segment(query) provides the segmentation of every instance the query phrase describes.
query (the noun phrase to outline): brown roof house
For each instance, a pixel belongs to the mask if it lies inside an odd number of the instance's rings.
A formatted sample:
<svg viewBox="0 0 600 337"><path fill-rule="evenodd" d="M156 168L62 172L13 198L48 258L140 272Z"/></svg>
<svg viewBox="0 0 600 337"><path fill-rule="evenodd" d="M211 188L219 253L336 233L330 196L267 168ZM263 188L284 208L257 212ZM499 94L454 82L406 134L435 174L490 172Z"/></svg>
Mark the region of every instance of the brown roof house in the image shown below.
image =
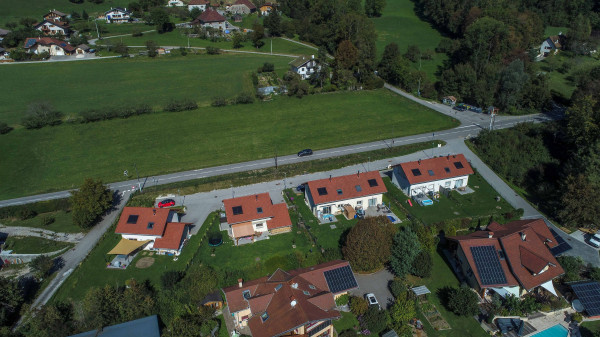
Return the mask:
<svg viewBox="0 0 600 337"><path fill-rule="evenodd" d="M44 19L50 21L67 22L67 14L61 12L54 9L54 10L49 11L48 13L43 16Z"/></svg>
<svg viewBox="0 0 600 337"><path fill-rule="evenodd" d="M42 37L40 38L27 38L24 43L24 48L30 53L39 54L44 52L48 52L50 56L54 56L71 55L75 52L76 48L64 41L48 37Z"/></svg>
<svg viewBox="0 0 600 337"><path fill-rule="evenodd" d="M236 330L254 337L289 336L295 335L317 337L334 336L332 320L341 318L340 312L336 308L335 299L353 289L359 288L351 268L347 261L337 260L307 268L294 270L288 272L278 269L271 275L247 282L240 279L238 285L229 287L223 289L231 315L225 319L232 319Z"/></svg>
<svg viewBox="0 0 600 337"><path fill-rule="evenodd" d="M128 255L134 250L141 247L145 250L155 251L159 254L164 255L179 255L184 245L190 237L189 230L190 223L184 223L179 221L179 217L177 213L167 208L129 207L125 207L122 213L116 228L115 233L122 235L122 240L113 250L115 254L124 255ZM135 245L127 241L136 241L139 245ZM126 250L132 250L127 253Z"/></svg>
<svg viewBox="0 0 600 337"><path fill-rule="evenodd" d="M226 224L229 236L234 239L236 245L254 242L258 240L268 239L270 235L290 232L292 228L292 224L287 207L286 203L273 204L271 199L269 193L262 193L253 195L228 199L223 200L226 217Z"/></svg>
<svg viewBox="0 0 600 337"><path fill-rule="evenodd" d="M562 49L565 42L565 36L560 33L558 35L550 36L545 40L544 40L540 46L539 56L543 56L544 57L549 56L552 51L555 54Z"/></svg>
<svg viewBox="0 0 600 337"><path fill-rule="evenodd" d="M469 176L474 173L470 165L465 156L460 154L402 163L394 166L392 178L392 182L400 188L406 195L410 197L439 192L441 188L452 189L461 189L467 185Z"/></svg>
<svg viewBox="0 0 600 337"><path fill-rule="evenodd" d="M553 285L552 280L565 272L550 250L558 245L558 241L542 219L512 221L504 226L494 222L487 226L486 230L474 232L468 235L449 237L449 246L459 270L466 278L470 286L477 290L481 297L492 291L504 297L512 295L519 297L537 288L541 288L550 293L557 295Z"/></svg>
<svg viewBox="0 0 600 337"><path fill-rule="evenodd" d="M62 21L56 21L44 19L43 21L33 26L35 30L41 31L45 35L53 35L58 36L56 35L68 36L71 32L70 26L68 22Z"/></svg>
<svg viewBox="0 0 600 337"><path fill-rule="evenodd" d="M200 14L192 23L193 24L200 25L204 27L211 27L217 29L224 30L228 28L228 24L224 16L220 14L215 10L209 7L205 11Z"/></svg>
<svg viewBox="0 0 600 337"><path fill-rule="evenodd" d="M311 181L305 184L305 201L315 216L322 220L332 214L348 213L347 209L361 209L365 210L369 207L375 207L383 203L382 196L387 190L378 171L366 172L323 179Z"/></svg>

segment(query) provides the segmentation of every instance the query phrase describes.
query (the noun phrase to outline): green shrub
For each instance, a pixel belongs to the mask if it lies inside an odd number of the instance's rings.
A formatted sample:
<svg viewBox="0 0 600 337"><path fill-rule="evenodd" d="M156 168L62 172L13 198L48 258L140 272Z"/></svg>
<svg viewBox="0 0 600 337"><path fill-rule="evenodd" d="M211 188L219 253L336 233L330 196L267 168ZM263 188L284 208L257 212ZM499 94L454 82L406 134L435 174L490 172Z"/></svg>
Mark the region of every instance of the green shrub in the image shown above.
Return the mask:
<svg viewBox="0 0 600 337"><path fill-rule="evenodd" d="M57 125L62 123L63 114L55 109L49 102L33 102L28 105L27 110L27 115L22 119L22 123L25 128L30 129L37 129L41 128L45 126L52 126Z"/></svg>
<svg viewBox="0 0 600 337"><path fill-rule="evenodd" d="M454 288L450 290L448 301L448 308L453 312L458 315L463 316L472 316L478 313L479 311L478 303L479 301L478 295L472 290L468 287L462 287L458 288Z"/></svg>
<svg viewBox="0 0 600 337"><path fill-rule="evenodd" d="M9 126L5 123L4 122L0 122L0 134L5 134L13 130L13 128Z"/></svg>
<svg viewBox="0 0 600 337"><path fill-rule="evenodd" d="M170 112L188 111L197 109L198 107L197 103L190 99L183 99L181 100L172 100L168 103L165 105L164 110Z"/></svg>
<svg viewBox="0 0 600 337"><path fill-rule="evenodd" d="M240 93L235 99L235 104L249 104L254 102L254 98L251 94L247 93Z"/></svg>
<svg viewBox="0 0 600 337"><path fill-rule="evenodd" d="M577 322L578 323L582 322L583 318L582 314L577 312L575 313L573 313L571 317L573 321Z"/></svg>
<svg viewBox="0 0 600 337"><path fill-rule="evenodd" d="M18 214L18 218L21 220L25 220L33 218L38 214L33 210L29 208L23 208L25 209L21 209Z"/></svg>
<svg viewBox="0 0 600 337"><path fill-rule="evenodd" d="M205 48L207 55L216 55L221 53L220 49L215 47L209 46Z"/></svg>
<svg viewBox="0 0 600 337"><path fill-rule="evenodd" d="M423 278L430 277L433 265L433 261L431 255L428 251L423 250L416 256L413 262L412 270L413 270L412 274L419 277Z"/></svg>
<svg viewBox="0 0 600 337"><path fill-rule="evenodd" d="M345 305L349 303L349 295L347 294L345 294L335 299L336 305L341 306Z"/></svg>
<svg viewBox="0 0 600 337"><path fill-rule="evenodd" d="M215 107L222 107L227 105L227 100L223 97L222 97L218 96L220 97L215 97L212 102L211 105Z"/></svg>
<svg viewBox="0 0 600 337"><path fill-rule="evenodd" d="M43 216L41 219L41 225L43 226L47 226L55 222L55 217L53 216Z"/></svg>
<svg viewBox="0 0 600 337"><path fill-rule="evenodd" d="M395 278L395 279L390 281L388 285L390 291L394 297L394 298L398 298L402 295L406 293L407 289L406 285L404 283L401 279Z"/></svg>
<svg viewBox="0 0 600 337"><path fill-rule="evenodd" d="M351 296L349 300L351 313L352 312L355 316L359 316L362 315L366 313L369 307L367 300L361 297L355 296Z"/></svg>

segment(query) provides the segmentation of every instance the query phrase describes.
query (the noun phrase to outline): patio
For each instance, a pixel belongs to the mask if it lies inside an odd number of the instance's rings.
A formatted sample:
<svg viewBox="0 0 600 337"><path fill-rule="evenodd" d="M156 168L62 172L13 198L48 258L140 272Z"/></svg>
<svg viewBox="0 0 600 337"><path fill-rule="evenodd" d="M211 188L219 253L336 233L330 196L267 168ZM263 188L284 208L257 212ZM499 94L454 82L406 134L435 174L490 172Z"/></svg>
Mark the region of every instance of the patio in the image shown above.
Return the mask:
<svg viewBox="0 0 600 337"><path fill-rule="evenodd" d="M317 218L320 224L329 224L334 223L338 221L336 217L332 214L319 214L319 218L318 216Z"/></svg>
<svg viewBox="0 0 600 337"><path fill-rule="evenodd" d="M398 223L402 223L402 222L397 215L392 212L388 206L384 205L380 205L376 206L371 206L366 208L365 213L365 217L369 217L386 216L391 222L395 224Z"/></svg>
<svg viewBox="0 0 600 337"><path fill-rule="evenodd" d="M248 244L260 241L267 240L270 238L268 232L262 232L258 233L257 231L254 236L250 237L243 237L237 240L236 241L236 246L245 245L243 244Z"/></svg>
<svg viewBox="0 0 600 337"><path fill-rule="evenodd" d="M131 263L137 254L137 253L133 255L116 255L114 259L107 266L108 269L118 269L125 270Z"/></svg>

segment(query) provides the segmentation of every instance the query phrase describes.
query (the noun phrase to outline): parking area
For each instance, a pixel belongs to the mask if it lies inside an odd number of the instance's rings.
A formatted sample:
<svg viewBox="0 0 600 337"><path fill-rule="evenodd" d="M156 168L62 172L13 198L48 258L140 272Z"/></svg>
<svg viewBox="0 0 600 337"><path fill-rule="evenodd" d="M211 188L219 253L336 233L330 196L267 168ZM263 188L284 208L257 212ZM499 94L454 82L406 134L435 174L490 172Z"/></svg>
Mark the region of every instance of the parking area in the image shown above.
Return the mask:
<svg viewBox="0 0 600 337"><path fill-rule="evenodd" d="M570 236L579 241L582 242L591 248L595 249L596 251L600 250L600 248L596 247L593 246L589 244L589 239L591 236L590 234L582 232L583 231L577 230L570 234Z"/></svg>
<svg viewBox="0 0 600 337"><path fill-rule="evenodd" d="M359 296L364 298L364 295L368 293L373 293L376 297L380 305L383 309L387 308L394 300L392 295L388 288L388 284L395 276L386 269L372 274L359 274L355 273L355 277L358 283L359 288L352 291L352 295Z"/></svg>

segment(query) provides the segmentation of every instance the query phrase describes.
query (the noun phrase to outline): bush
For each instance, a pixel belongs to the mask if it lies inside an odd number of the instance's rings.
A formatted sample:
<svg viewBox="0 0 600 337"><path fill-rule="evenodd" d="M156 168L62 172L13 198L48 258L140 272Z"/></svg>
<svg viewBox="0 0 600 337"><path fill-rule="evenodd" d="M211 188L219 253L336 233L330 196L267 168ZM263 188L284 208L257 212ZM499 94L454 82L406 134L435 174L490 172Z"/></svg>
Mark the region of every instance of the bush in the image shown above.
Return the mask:
<svg viewBox="0 0 600 337"><path fill-rule="evenodd" d="M43 216L41 219L41 225L43 226L47 226L55 222L55 217L53 216Z"/></svg>
<svg viewBox="0 0 600 337"><path fill-rule="evenodd" d="M421 251L414 259L412 268L413 270L412 274L421 278L430 277L433 265L433 261L431 255L428 251Z"/></svg>
<svg viewBox="0 0 600 337"><path fill-rule="evenodd" d="M254 102L254 98L251 94L247 93L240 93L235 99L235 104L249 104Z"/></svg>
<svg viewBox="0 0 600 337"><path fill-rule="evenodd" d="M227 105L227 100L223 97L219 97L221 96L213 98L213 100L211 104L214 107L222 107Z"/></svg>
<svg viewBox="0 0 600 337"><path fill-rule="evenodd" d="M68 198L64 198L62 199L56 199L38 202L25 205L9 206L0 208L0 219L4 219L13 217L20 218L20 212L25 209L32 210L37 214L46 213L57 211L61 210L66 212L70 210L70 204Z"/></svg>
<svg viewBox="0 0 600 337"><path fill-rule="evenodd" d="M132 36L135 37L139 37L143 36L143 32L139 29L134 29L132 33Z"/></svg>
<svg viewBox="0 0 600 337"><path fill-rule="evenodd" d="M220 49L215 47L209 46L205 48L207 55L216 55L221 53Z"/></svg>
<svg viewBox="0 0 600 337"><path fill-rule="evenodd" d="M345 305L349 303L349 295L347 294L345 294L335 299L335 301L336 305L341 306Z"/></svg>
<svg viewBox="0 0 600 337"><path fill-rule="evenodd" d="M583 317L581 313L575 312L577 313L573 313L571 317L573 321L578 322L576 323L581 323L583 319Z"/></svg>
<svg viewBox="0 0 600 337"><path fill-rule="evenodd" d="M6 134L12 130L14 129L6 124L7 123L0 122L0 134Z"/></svg>
<svg viewBox="0 0 600 337"><path fill-rule="evenodd" d="M27 129L37 129L41 128L45 126L52 126L57 125L61 123L63 114L55 109L49 102L33 102L28 105L27 110L27 115L23 118L22 123Z"/></svg>
<svg viewBox="0 0 600 337"><path fill-rule="evenodd" d="M452 288L449 293L448 304L448 309L458 315L463 316L471 316L475 315L479 312L478 301L479 303L478 295L468 287Z"/></svg>
<svg viewBox="0 0 600 337"><path fill-rule="evenodd" d="M116 118L127 118L136 115L148 114L153 112L152 108L146 104L139 104L141 105L118 106L114 107L96 108L80 112L81 123L87 123L113 119Z"/></svg>
<svg viewBox="0 0 600 337"><path fill-rule="evenodd" d="M352 295L349 299L350 307L351 312L356 316L358 316L362 315L366 313L369 307L367 300L361 297L353 296Z"/></svg>
<svg viewBox="0 0 600 337"><path fill-rule="evenodd" d="M378 309L378 306L373 305L368 307L368 309L361 319L361 322L364 328L367 328L372 334L377 335L387 327L387 320L388 322L386 311Z"/></svg>
<svg viewBox="0 0 600 337"><path fill-rule="evenodd" d="M271 63L265 62L261 68L260 69L261 71L259 72L273 72L275 69L275 67L273 63Z"/></svg>
<svg viewBox="0 0 600 337"><path fill-rule="evenodd" d="M197 109L198 107L197 103L190 99L183 99L181 100L172 100L168 103L165 105L164 110L170 112L188 111Z"/></svg>
<svg viewBox="0 0 600 337"><path fill-rule="evenodd" d="M398 298L402 295L406 293L407 289L407 288L404 283L401 279L395 278L395 279L390 281L388 285L390 291L394 297L394 298Z"/></svg>
<svg viewBox="0 0 600 337"><path fill-rule="evenodd" d="M183 278L183 274L181 271L169 270L171 271L167 271L161 275L161 282L163 289L173 289L178 282Z"/></svg>
<svg viewBox="0 0 600 337"><path fill-rule="evenodd" d="M33 218L38 214L33 210L29 208L25 208L21 210L20 210L18 214L18 218L21 220L25 220Z"/></svg>
<svg viewBox="0 0 600 337"><path fill-rule="evenodd" d="M582 257L562 256L558 257L558 261L563 268L565 272L563 276L563 282L569 282L576 281L582 279L580 274L584 264L581 258Z"/></svg>

